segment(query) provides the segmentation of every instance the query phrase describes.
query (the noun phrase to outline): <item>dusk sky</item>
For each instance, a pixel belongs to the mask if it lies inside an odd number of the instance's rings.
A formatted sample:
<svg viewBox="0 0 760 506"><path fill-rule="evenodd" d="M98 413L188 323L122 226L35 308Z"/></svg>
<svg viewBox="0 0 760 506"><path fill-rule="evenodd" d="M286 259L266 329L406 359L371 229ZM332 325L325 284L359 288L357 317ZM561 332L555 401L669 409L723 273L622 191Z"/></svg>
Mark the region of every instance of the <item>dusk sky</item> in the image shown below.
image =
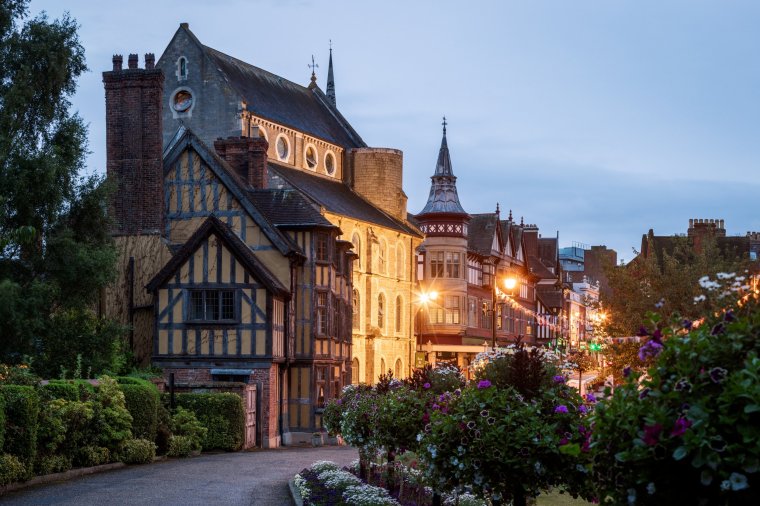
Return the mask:
<svg viewBox="0 0 760 506"><path fill-rule="evenodd" d="M78 21L90 71L80 79L73 106L89 125L89 171L105 172L105 109L101 72L110 69L112 54L140 53L153 52L159 57L181 22L186 22L202 43L305 86L309 83L311 54L317 59L319 84L324 90L327 73L328 41L332 40L338 108L370 146L398 148L404 151L404 185L411 213L420 212L426 200L441 138L441 116L448 119L448 140L462 206L470 213L492 212L499 202L503 218L511 208L516 219L536 224L545 237L559 234L561 247L576 242L607 245L628 261L649 227L659 236L686 232L689 218L724 218L729 236L760 229L760 2L723 0L587 0L462 2L436 1L206 1L91 1L31 0L31 16L45 10L55 19L66 10Z"/></svg>

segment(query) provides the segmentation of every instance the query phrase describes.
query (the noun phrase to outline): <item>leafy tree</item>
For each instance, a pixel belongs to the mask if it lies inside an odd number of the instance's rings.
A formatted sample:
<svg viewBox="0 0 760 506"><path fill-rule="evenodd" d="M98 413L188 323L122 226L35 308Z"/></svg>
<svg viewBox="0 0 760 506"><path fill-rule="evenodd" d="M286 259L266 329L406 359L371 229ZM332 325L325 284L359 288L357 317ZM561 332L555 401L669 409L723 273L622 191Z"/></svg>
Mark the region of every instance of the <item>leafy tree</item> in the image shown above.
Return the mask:
<svg viewBox="0 0 760 506"><path fill-rule="evenodd" d="M715 237L707 235L701 239L699 248L694 248L693 238L681 237L654 238L654 241L661 241L662 248L655 247L649 256L639 255L626 266L608 266L605 270L609 281L610 293L602 296L602 303L608 313L604 329L609 336L632 336L636 334L647 313L657 307L662 315L678 314L683 317L692 319L705 310L720 308L718 301L708 300L696 306L693 299L701 294L698 280L704 276L716 277L718 272L730 272L743 273L749 266L749 262L736 251L726 247L721 248Z"/></svg>
<svg viewBox="0 0 760 506"><path fill-rule="evenodd" d="M100 290L113 278L116 253L108 232L107 202L108 190L99 176L81 177L87 151L86 128L81 118L71 111L70 98L75 91L77 78L86 70L84 51L78 39L76 22L67 15L50 21L44 13L33 18L28 17L28 0L4 0L0 5L0 319L3 323L3 337L0 341L0 361L19 362L27 355L46 372L60 364L73 369L74 363L58 364L52 350L67 348L74 354L82 353L85 367L96 367L96 363L110 363L115 346L89 346L94 343L113 338L112 327L104 323L93 324L78 332L72 332L69 325L62 334L55 322L64 314L88 314L91 319L100 319L92 312ZM111 337L96 334L103 328Z"/></svg>

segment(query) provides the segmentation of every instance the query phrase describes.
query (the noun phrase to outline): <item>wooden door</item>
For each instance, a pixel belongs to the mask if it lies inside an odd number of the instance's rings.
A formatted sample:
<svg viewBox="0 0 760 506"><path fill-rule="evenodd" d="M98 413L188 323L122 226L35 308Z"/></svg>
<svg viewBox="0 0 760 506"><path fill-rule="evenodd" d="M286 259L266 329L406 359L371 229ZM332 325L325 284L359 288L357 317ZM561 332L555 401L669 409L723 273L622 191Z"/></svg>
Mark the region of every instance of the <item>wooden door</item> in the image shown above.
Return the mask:
<svg viewBox="0 0 760 506"><path fill-rule="evenodd" d="M245 388L245 442L244 449L252 448L256 446L256 400L257 393L255 385L247 385Z"/></svg>

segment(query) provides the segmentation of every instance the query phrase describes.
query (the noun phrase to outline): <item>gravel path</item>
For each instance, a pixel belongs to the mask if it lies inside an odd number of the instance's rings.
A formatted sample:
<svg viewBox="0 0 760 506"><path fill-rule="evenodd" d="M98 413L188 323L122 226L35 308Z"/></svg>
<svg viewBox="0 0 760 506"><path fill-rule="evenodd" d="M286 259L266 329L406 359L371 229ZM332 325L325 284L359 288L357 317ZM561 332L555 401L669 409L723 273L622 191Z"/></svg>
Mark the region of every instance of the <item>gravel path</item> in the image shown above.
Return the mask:
<svg viewBox="0 0 760 506"><path fill-rule="evenodd" d="M38 486L0 496L0 503L24 505L205 505L219 504L228 505L286 506L292 504L287 483L293 475L317 460L329 460L345 465L358 457L357 451L349 447L328 446L318 448L296 447L210 455L187 459L169 460L149 465L134 466L59 483Z"/></svg>

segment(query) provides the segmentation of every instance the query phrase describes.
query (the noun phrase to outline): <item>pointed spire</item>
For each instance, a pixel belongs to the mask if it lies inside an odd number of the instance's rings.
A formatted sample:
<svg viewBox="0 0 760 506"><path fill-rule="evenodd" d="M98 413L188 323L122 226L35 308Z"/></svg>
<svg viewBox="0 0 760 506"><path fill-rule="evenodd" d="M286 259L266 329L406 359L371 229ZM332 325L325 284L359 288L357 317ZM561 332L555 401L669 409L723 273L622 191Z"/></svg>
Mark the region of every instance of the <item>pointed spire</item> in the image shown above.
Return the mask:
<svg viewBox="0 0 760 506"><path fill-rule="evenodd" d="M446 213L467 214L460 204L456 188L456 178L453 173L452 164L447 143L446 131L447 123L444 115L442 124L443 126L443 132L441 144L434 174L433 174L430 194L427 203L423 209L419 214L444 212Z"/></svg>
<svg viewBox="0 0 760 506"><path fill-rule="evenodd" d="M500 209L499 204L497 201L496 208L496 214L499 215L500 213Z"/></svg>
<svg viewBox="0 0 760 506"><path fill-rule="evenodd" d="M326 89L326 95L327 97L334 107L337 107L336 101L335 88L333 69L332 52L331 40L330 39L329 52L330 55L329 58L328 75Z"/></svg>

